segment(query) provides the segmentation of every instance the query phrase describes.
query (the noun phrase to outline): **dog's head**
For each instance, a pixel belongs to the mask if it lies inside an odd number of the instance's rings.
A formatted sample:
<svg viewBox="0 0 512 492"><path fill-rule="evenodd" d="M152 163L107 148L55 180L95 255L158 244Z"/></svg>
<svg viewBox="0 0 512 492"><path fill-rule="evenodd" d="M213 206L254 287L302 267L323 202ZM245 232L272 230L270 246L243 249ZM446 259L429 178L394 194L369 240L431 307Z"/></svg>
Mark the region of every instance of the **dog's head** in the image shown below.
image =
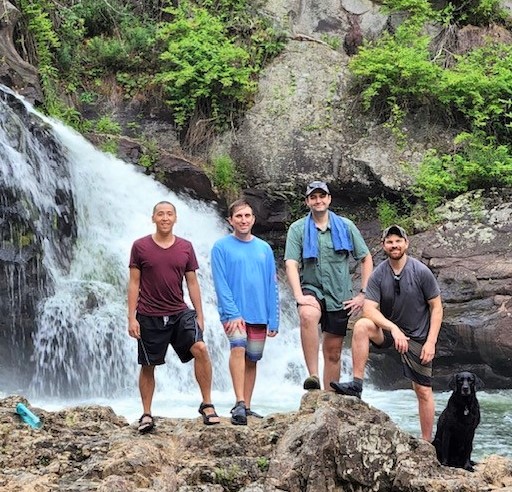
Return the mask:
<svg viewBox="0 0 512 492"><path fill-rule="evenodd" d="M459 395L464 396L474 395L476 391L482 389L484 385L481 379L473 373L467 371L463 371L453 375L449 383L449 388Z"/></svg>

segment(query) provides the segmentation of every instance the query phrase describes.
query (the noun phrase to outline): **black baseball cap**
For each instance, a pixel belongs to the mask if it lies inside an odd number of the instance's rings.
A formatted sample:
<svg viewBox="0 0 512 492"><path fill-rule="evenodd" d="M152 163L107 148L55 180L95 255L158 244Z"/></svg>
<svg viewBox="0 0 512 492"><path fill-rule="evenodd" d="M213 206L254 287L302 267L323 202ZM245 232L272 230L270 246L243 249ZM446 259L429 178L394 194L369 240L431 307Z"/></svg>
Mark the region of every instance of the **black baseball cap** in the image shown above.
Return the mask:
<svg viewBox="0 0 512 492"><path fill-rule="evenodd" d="M406 240L408 240L407 234L405 230L400 226L399 226L395 224L388 227L383 231L382 236L381 238L382 242L390 235L397 235L405 239Z"/></svg>
<svg viewBox="0 0 512 492"><path fill-rule="evenodd" d="M310 183L309 183L306 190L306 197L307 197L315 191L320 190L330 195L330 191L326 183L321 181L314 181Z"/></svg>

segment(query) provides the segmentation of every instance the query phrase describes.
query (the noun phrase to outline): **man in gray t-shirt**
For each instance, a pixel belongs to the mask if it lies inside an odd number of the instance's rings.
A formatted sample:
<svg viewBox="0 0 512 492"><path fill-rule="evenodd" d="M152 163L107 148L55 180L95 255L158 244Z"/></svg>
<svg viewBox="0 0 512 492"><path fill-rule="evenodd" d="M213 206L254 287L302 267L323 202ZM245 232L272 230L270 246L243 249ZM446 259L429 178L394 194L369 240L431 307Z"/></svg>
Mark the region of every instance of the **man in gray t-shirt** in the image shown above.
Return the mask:
<svg viewBox="0 0 512 492"><path fill-rule="evenodd" d="M411 381L418 400L421 431L423 439L431 442L434 419L435 407L432 389L432 362L441 325L443 313L439 286L434 276L427 266L406 254L409 244L406 232L400 226L394 225L387 228L382 234L382 247L388 258L375 268L368 282L366 297L363 308L363 317L355 323L352 337L353 381L349 383L330 382L331 387L339 394L361 397L364 372L369 353L369 341L377 348L388 348L392 346L401 354L404 374Z"/></svg>

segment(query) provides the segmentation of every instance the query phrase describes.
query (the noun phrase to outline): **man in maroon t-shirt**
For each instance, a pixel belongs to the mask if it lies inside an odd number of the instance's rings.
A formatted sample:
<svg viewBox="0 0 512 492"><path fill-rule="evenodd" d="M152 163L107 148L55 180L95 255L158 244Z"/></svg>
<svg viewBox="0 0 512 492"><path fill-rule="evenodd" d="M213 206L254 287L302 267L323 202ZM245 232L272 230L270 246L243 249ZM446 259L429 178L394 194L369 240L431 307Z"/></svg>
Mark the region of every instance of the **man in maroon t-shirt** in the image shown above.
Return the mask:
<svg viewBox="0 0 512 492"><path fill-rule="evenodd" d="M128 288L128 310L129 334L138 340L138 361L141 366L139 386L143 407L143 414L139 420L139 432L144 433L154 429L151 407L155 386L154 366L164 364L167 349L170 343L180 359L184 363L194 359L196 377L202 396L202 401L199 410L205 424L209 425L218 424L220 420L211 401L212 369L208 351L203 339L204 320L199 285L196 274L198 264L192 244L188 241L173 234L173 228L177 219L175 207L169 202L163 201L156 204L153 210L152 220L156 227L156 232L135 241L132 247L130 261L130 276ZM185 279L194 310L190 309L184 301L183 286L183 279Z"/></svg>

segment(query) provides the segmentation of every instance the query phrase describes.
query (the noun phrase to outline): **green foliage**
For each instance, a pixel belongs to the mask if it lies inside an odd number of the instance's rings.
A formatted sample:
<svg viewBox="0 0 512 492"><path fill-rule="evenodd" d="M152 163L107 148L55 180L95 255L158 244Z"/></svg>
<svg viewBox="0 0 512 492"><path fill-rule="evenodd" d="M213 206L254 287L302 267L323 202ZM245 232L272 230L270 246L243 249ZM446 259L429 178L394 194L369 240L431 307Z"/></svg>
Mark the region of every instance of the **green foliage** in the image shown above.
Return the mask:
<svg viewBox="0 0 512 492"><path fill-rule="evenodd" d="M375 203L378 217L381 228L383 229L393 224L399 224L406 229L412 229L413 225L410 217L410 213L412 208L408 200L404 198L398 201L391 201L383 197L381 197L374 199L370 199L370 201Z"/></svg>
<svg viewBox="0 0 512 492"><path fill-rule="evenodd" d="M133 24L131 17L121 25L122 35L112 37L104 35L97 36L90 39L87 44L86 56L90 63L94 62L97 65L108 67L108 70L113 72L125 70L129 71L145 65L147 61L147 57L153 48L155 41L156 28L150 24L146 25L141 25Z"/></svg>
<svg viewBox="0 0 512 492"><path fill-rule="evenodd" d="M438 20L440 18L441 12L434 10L431 3L427 0L384 0L383 5L384 11L388 11L389 13L398 12L407 12L408 16L402 25L417 32L421 29L426 22Z"/></svg>
<svg viewBox="0 0 512 492"><path fill-rule="evenodd" d="M215 468L214 471L215 477L214 482L220 484L229 489L233 487L238 477L241 475L242 471L238 465L234 464L226 468Z"/></svg>
<svg viewBox="0 0 512 492"><path fill-rule="evenodd" d="M257 460L257 465L259 469L261 472L265 472L268 471L269 465L270 463L268 458L266 457L258 457Z"/></svg>
<svg viewBox="0 0 512 492"><path fill-rule="evenodd" d="M496 23L505 22L509 16L507 12L502 5L502 0L469 0L464 4L464 8L455 6L452 10L452 22L458 25L467 25L484 26Z"/></svg>
<svg viewBox="0 0 512 492"><path fill-rule="evenodd" d="M452 69L443 71L443 75L436 86L435 91L441 103L452 107L464 115L470 123L473 128L485 131L495 136L501 141L509 141L511 136L512 120L512 45L490 45L472 51L465 55L457 57L457 63Z"/></svg>
<svg viewBox="0 0 512 492"><path fill-rule="evenodd" d="M142 144L142 154L139 160L139 165L140 165L150 170L158 160L159 156L158 144L155 139L146 140Z"/></svg>
<svg viewBox="0 0 512 492"><path fill-rule="evenodd" d="M362 96L363 105L366 109L370 108L377 98L389 105L397 103L405 107L411 104L417 104L426 103L432 96L432 88L441 75L441 68L431 62L428 48L429 40L428 36L419 36L403 27L398 29L400 36L385 35L376 42L361 47L358 54L351 61L350 68L363 87Z"/></svg>
<svg viewBox="0 0 512 492"><path fill-rule="evenodd" d="M512 186L512 154L508 146L496 144L495 140L482 134L478 135L463 133L455 140L460 146L458 153L452 154L439 155L434 151L427 155L420 167L414 189L416 196L425 202L431 211L441 203L445 197L452 197L467 191L483 188Z"/></svg>
<svg viewBox="0 0 512 492"><path fill-rule="evenodd" d="M33 2L29 0L20 0L20 7L27 21L27 27L34 39L41 83L46 99L46 107L50 114L53 114L53 106L57 110L59 106L57 96L57 92L55 83L58 73L54 64L52 52L61 45L59 39L55 32L48 12L51 8L46 0L41 0L38 2Z"/></svg>
<svg viewBox="0 0 512 492"><path fill-rule="evenodd" d="M103 116L96 122L95 127L96 131L100 133L114 135L119 135L121 132L121 127L118 123L114 121L108 116Z"/></svg>
<svg viewBox="0 0 512 492"><path fill-rule="evenodd" d="M100 146L101 150L106 153L109 153L113 155L117 155L118 149L118 143L115 139L109 138L107 138Z"/></svg>
<svg viewBox="0 0 512 492"><path fill-rule="evenodd" d="M238 174L235 163L230 156L223 154L212 158L211 165L210 176L215 187L224 193L229 196L236 195L240 185Z"/></svg>
<svg viewBox="0 0 512 492"><path fill-rule="evenodd" d="M169 105L173 108L177 125L181 128L199 105L205 105L209 114L221 125L229 120L238 105L247 103L256 90L256 85L252 78L255 69L249 65L249 53L230 39L221 21L204 9L195 7L185 0L179 7L166 9L174 18L172 23L165 23L160 26L158 37L166 42L166 50L160 55L161 69L157 79L163 86Z"/></svg>
<svg viewBox="0 0 512 492"><path fill-rule="evenodd" d="M281 52L285 44L285 34L276 32L270 21L261 15L257 8L265 3L261 1L235 0L195 0L197 5L206 9L223 23L230 37L237 40L246 50L250 56L250 65L259 70L275 56Z"/></svg>

